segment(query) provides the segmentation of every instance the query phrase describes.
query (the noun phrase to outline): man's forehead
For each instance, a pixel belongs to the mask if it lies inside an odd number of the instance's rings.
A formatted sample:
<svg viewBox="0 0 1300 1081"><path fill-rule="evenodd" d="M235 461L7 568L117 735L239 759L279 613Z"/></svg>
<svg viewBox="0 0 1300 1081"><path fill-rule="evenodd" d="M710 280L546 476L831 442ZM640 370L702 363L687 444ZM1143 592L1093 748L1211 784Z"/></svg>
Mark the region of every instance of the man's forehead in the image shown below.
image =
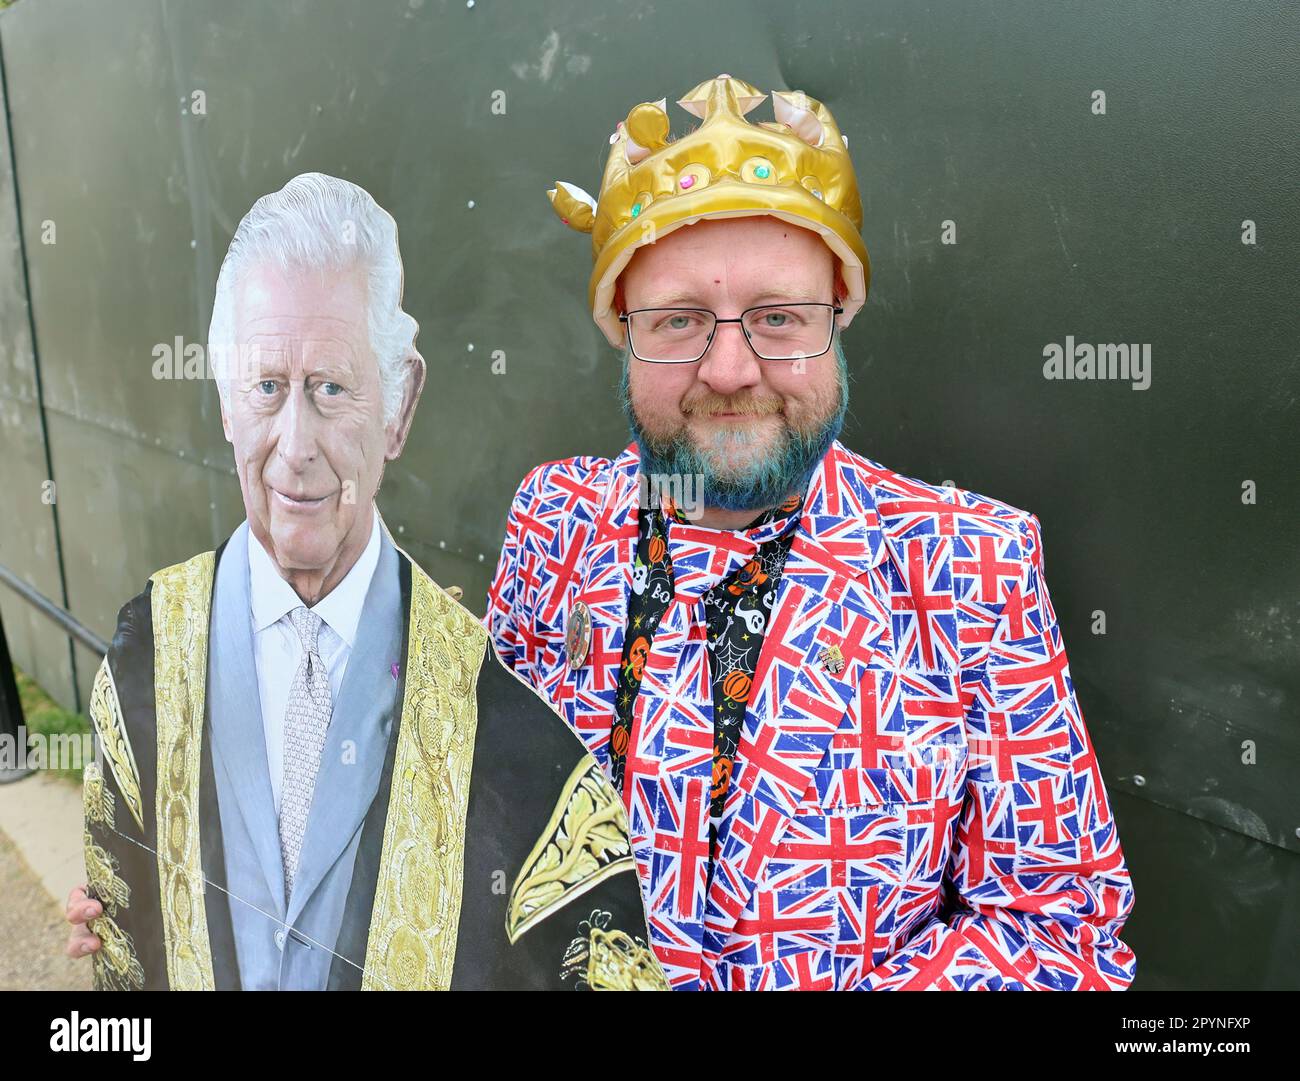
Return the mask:
<svg viewBox="0 0 1300 1081"><path fill-rule="evenodd" d="M235 293L236 307L259 312L276 311L303 316L338 312L340 304L356 304L364 310L366 295L365 276L357 269L279 267L266 263L257 263L247 268L237 279Z"/></svg>
<svg viewBox="0 0 1300 1081"><path fill-rule="evenodd" d="M301 272L257 266L241 277L236 288L234 308L235 322L242 338L254 336L309 340L363 341L368 331L364 287L353 274L329 271Z"/></svg>
<svg viewBox="0 0 1300 1081"><path fill-rule="evenodd" d="M246 334L260 337L326 341L333 340L351 340L358 321L331 314L303 314L271 308L267 310L247 309L239 323Z"/></svg>
<svg viewBox="0 0 1300 1081"><path fill-rule="evenodd" d="M768 215L733 219L711 219L678 229L637 250L622 279L632 282L637 291L655 292L658 303L674 303L694 293L722 287L820 292L834 267L834 255L817 234Z"/></svg>

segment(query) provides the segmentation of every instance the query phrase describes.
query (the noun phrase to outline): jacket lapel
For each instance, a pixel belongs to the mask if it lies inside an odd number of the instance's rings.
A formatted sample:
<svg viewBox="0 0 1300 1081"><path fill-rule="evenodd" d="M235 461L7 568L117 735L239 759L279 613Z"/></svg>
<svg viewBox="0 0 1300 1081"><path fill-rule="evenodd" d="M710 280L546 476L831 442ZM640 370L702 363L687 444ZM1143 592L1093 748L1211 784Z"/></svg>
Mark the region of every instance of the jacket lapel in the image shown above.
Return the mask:
<svg viewBox="0 0 1300 1081"><path fill-rule="evenodd" d="M247 550L247 522L236 530L225 547L219 566L213 604L212 631L215 661L208 698L216 768L235 797L235 803L253 846L270 895L277 903L277 916L284 916L283 868L279 845L279 834L270 782L253 647Z"/></svg>
<svg viewBox="0 0 1300 1081"><path fill-rule="evenodd" d="M566 651L554 677L558 684L553 695L561 709L571 710L575 730L607 775L609 771L609 741L627 620L627 601L637 540L638 518L638 461L634 446L627 448L613 464L611 479L591 530L577 600L585 604L591 612L591 639L584 665L572 668ZM566 627L570 612L561 613Z"/></svg>
<svg viewBox="0 0 1300 1081"><path fill-rule="evenodd" d="M750 900L800 801L815 787L814 774L827 755L834 735L848 714L865 669L876 655L892 650L888 591L877 569L889 552L868 486L836 442L821 463L810 484L801 521L782 574L754 680L755 695L746 716L724 820L721 847L707 902L703 977L717 958Z"/></svg>

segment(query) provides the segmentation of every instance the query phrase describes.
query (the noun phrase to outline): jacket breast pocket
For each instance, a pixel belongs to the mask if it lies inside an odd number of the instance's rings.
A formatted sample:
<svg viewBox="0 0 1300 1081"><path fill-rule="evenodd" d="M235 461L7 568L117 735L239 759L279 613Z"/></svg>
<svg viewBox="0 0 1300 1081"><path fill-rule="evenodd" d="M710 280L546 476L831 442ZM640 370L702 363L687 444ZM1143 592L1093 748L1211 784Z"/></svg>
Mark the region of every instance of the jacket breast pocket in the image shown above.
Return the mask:
<svg viewBox="0 0 1300 1081"><path fill-rule="evenodd" d="M843 799L850 805L860 799L871 800L869 792L859 797L857 781L878 777L890 791L888 772L955 756L964 744L965 726L958 673L952 672L910 670L899 667L890 659L866 668L827 749L827 754L815 778L820 794L827 795L827 785L838 770L839 780L848 781Z"/></svg>
<svg viewBox="0 0 1300 1081"><path fill-rule="evenodd" d="M840 769L820 787L822 805L816 810L800 808L793 821L803 827L841 838L854 838L859 842L875 837L888 845L825 845L825 850L831 858L851 852L857 860L853 867L867 874L841 875L837 885L868 885L875 881L887 886L922 880L938 885L955 836L956 825L964 804L965 780L965 755L895 766Z"/></svg>
<svg viewBox="0 0 1300 1081"><path fill-rule="evenodd" d="M906 805L925 805L959 792L964 783L966 757L965 748L943 745L926 749L927 760L901 761L896 765L874 767L823 765L814 770L814 783L795 812L797 821L808 815L843 814L896 808Z"/></svg>

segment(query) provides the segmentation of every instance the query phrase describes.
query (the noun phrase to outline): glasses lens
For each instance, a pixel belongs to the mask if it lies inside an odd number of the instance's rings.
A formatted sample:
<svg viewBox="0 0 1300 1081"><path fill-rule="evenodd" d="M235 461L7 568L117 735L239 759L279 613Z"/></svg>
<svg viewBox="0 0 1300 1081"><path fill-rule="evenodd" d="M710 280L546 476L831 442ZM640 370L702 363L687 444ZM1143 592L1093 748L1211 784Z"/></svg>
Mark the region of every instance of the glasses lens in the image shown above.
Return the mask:
<svg viewBox="0 0 1300 1081"><path fill-rule="evenodd" d="M779 360L818 356L825 352L829 346L833 329L834 310L832 305L812 304L769 305L751 310L744 315L744 328L756 353L764 359Z"/></svg>
<svg viewBox="0 0 1300 1081"><path fill-rule="evenodd" d="M630 313L628 323L632 349L639 358L646 361L675 362L694 361L704 353L714 328L714 316L711 312L688 309L650 309Z"/></svg>

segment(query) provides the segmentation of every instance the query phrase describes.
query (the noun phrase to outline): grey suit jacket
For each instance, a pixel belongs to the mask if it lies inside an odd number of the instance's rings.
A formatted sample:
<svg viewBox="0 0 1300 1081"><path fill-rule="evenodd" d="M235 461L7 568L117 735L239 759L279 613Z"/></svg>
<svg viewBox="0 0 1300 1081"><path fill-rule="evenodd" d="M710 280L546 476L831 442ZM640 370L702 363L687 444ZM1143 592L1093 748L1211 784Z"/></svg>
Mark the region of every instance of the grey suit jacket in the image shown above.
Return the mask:
<svg viewBox="0 0 1300 1081"><path fill-rule="evenodd" d="M397 686L392 666L400 661L404 627L397 553L381 528L381 549L327 734L292 895L285 898L279 836L267 762L254 654L246 521L226 543L217 570L211 619L207 700L226 879L239 973L243 989L325 989L364 821L378 788L393 719Z"/></svg>

